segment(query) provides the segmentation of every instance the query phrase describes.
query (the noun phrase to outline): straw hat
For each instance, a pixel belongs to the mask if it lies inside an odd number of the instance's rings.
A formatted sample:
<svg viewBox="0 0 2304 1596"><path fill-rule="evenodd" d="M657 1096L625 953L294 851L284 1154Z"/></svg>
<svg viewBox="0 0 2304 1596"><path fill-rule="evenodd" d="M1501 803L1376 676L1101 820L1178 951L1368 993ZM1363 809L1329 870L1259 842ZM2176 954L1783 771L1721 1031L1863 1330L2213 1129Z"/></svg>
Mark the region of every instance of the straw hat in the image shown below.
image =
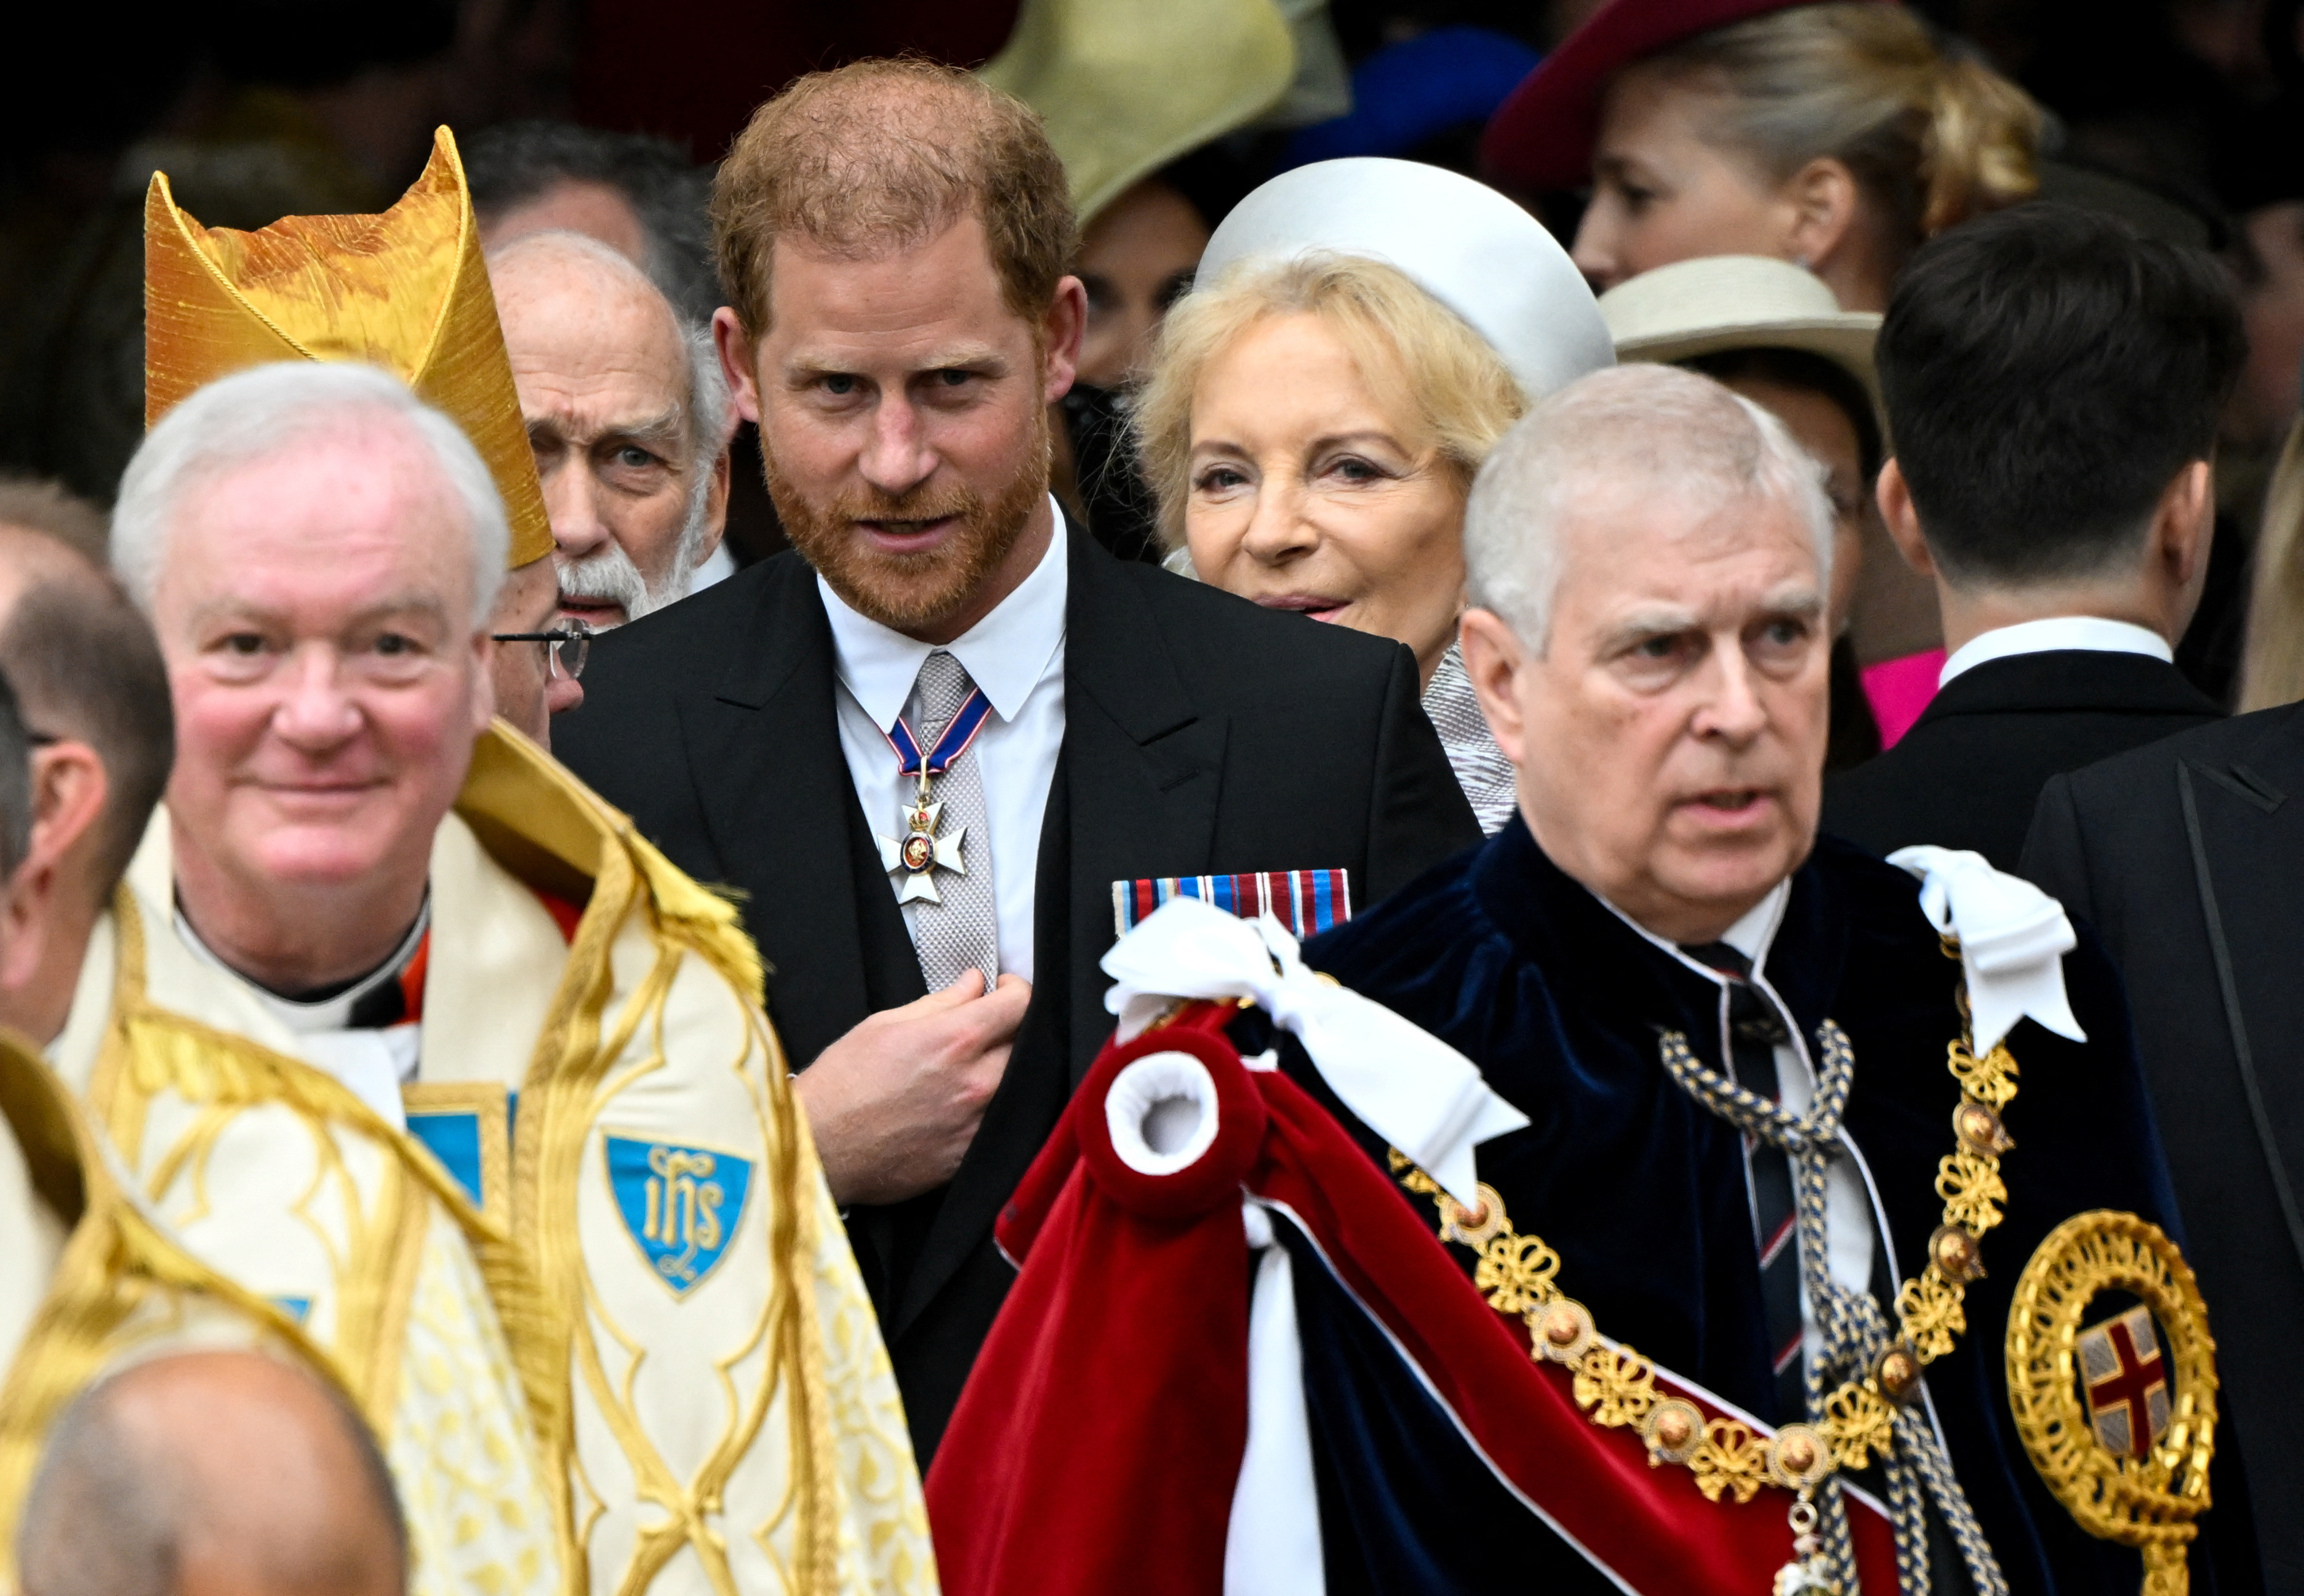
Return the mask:
<svg viewBox="0 0 2304 1596"><path fill-rule="evenodd" d="M1374 259L1395 267L1463 319L1495 350L1531 398L1539 398L1592 370L1614 363L1610 338L1582 276L1545 227L1518 205L1480 183L1429 165L1380 157L1353 157L1317 163L1280 174L1253 191L1220 224L1201 259L1197 281L1212 286L1230 266L1251 257L1279 260L1321 250Z"/></svg>
<svg viewBox="0 0 2304 1596"><path fill-rule="evenodd" d="M1873 349L1882 318L1877 313L1842 311L1828 287L1809 272L1782 259L1752 256L1714 256L1679 261L1635 276L1599 296L1597 310L1612 335L1619 361L1670 363L1730 350L1771 347L1807 351L1838 364L1859 381L1879 413L1881 405Z"/></svg>

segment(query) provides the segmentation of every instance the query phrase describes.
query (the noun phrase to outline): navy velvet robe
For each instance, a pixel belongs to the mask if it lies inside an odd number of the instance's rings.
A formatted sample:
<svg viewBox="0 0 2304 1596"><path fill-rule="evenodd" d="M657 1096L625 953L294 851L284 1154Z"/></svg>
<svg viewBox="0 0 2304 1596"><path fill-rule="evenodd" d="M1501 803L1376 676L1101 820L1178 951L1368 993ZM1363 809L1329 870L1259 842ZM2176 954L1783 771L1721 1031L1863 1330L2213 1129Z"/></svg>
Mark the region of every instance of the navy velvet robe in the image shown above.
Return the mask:
<svg viewBox="0 0 2304 1596"><path fill-rule="evenodd" d="M1518 816L1497 836L1307 947L1308 962L1455 1046L1533 1123L1478 1149L1479 1175L1500 1192L1518 1231L1540 1235L1561 1254L1560 1286L1589 1307L1602 1330L1765 1419L1776 1416L1739 1133L1674 1084L1659 1061L1658 1034L1678 1029L1705 1064L1723 1073L1720 989L1647 941L1549 861ZM2014 1592L2132 1595L2141 1580L2139 1554L2088 1537L2045 1489L2013 1430L2004 1388L2003 1336L2014 1283L2045 1235L2072 1214L2102 1207L2135 1212L2182 1236L2115 973L2086 935L2063 968L2073 1010L2091 1040L2075 1045L2026 1019L2008 1038L2021 1087L2004 1116L2017 1147L2003 1159L2006 1218L1983 1240L1987 1276L1967 1288L1968 1332L1926 1379L1955 1469ZM1896 1280L1919 1273L1944 1205L1932 1188L1961 1094L1946 1066L1946 1046L1961 1035L1955 997L1960 972L1919 908L1913 877L1827 837L1799 871L1764 970L1810 1041L1827 1016L1847 1031L1856 1066L1845 1121L1887 1219ZM2217 1589L2206 1535L2191 1551L2194 1591Z"/></svg>

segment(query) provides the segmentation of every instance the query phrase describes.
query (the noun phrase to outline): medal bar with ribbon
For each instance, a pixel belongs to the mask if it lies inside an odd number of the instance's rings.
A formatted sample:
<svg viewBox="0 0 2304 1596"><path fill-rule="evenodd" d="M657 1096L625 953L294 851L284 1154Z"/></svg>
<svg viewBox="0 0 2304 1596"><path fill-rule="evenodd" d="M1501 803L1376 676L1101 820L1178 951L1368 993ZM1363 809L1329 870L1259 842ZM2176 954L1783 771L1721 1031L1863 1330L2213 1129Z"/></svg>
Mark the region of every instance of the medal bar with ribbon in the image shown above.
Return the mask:
<svg viewBox="0 0 2304 1596"><path fill-rule="evenodd" d="M900 814L906 829L902 841L875 834L885 870L902 879L899 904L917 900L942 903L934 878L938 869L968 874L961 854L967 828L963 826L948 837L938 836L943 803L933 799L932 783L964 754L988 719L991 705L979 687L971 692L946 724L934 748L923 755L916 734L901 716L883 734L899 761L901 775L917 778L917 792Z"/></svg>

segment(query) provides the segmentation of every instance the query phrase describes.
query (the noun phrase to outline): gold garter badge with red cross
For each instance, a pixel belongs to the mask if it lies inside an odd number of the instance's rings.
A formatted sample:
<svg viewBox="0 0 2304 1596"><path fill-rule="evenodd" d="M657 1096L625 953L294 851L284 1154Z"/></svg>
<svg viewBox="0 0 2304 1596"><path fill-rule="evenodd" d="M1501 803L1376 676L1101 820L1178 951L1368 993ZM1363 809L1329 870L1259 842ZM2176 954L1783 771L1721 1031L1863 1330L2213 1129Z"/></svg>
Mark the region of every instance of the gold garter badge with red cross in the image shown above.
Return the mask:
<svg viewBox="0 0 2304 1596"><path fill-rule="evenodd" d="M2192 1272L2172 1240L2158 1227L2132 1214L2101 1210L2069 1218L2041 1243L2018 1282L2010 1314L2006 1354L2009 1400L2017 1430L2042 1480L2090 1534L2137 1548L2143 1557L2145 1596L2182 1596L2189 1584L2185 1553L2208 1506L2218 1386L2206 1306Z"/></svg>

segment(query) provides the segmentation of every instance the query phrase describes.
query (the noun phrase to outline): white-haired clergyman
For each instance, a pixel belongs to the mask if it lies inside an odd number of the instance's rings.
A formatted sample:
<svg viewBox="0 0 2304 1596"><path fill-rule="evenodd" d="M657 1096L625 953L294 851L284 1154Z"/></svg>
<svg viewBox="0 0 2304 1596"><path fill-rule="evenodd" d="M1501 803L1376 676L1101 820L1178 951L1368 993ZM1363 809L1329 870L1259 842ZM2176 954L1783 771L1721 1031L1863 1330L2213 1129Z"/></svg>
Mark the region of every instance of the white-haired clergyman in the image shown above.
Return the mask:
<svg viewBox="0 0 2304 1596"><path fill-rule="evenodd" d="M462 429L377 368L301 361L247 369L194 391L157 422L124 476L114 538L118 568L154 623L171 684L178 754L167 794L99 936L55 1056L155 1211L199 1260L293 1316L379 1430L407 1509L418 1592L909 1590L930 1556L898 1397L871 1312L757 998L761 971L731 908L682 875L548 756L493 716L491 604L508 557L505 517L490 474Z"/></svg>

